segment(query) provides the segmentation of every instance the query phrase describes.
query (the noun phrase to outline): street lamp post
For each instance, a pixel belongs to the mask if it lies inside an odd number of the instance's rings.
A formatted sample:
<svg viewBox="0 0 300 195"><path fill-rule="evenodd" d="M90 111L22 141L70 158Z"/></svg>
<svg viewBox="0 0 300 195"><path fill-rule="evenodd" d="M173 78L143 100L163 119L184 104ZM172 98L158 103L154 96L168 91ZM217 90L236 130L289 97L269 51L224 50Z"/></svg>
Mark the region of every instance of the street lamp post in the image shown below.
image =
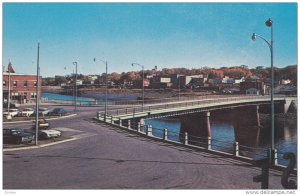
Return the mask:
<svg viewBox="0 0 300 195"><path fill-rule="evenodd" d="M105 111L104 120L105 122L107 117L108 101L108 85L107 80L108 82L107 77L107 68L108 62L100 59L99 61L103 62L104 63L106 67L105 80ZM94 63L96 60L96 58L94 58Z"/></svg>
<svg viewBox="0 0 300 195"><path fill-rule="evenodd" d="M140 66L142 69L142 113L144 110L144 66L137 63L133 63L131 64L132 66L136 65Z"/></svg>
<svg viewBox="0 0 300 195"><path fill-rule="evenodd" d="M269 47L271 55L271 141L270 139L271 145L270 158L271 162L274 162L275 153L274 138L274 77L273 58L273 24L272 26L273 22L270 18L265 22L266 26L270 27L271 31L271 43L270 43L263 37L254 33L253 32L252 39L254 41L255 41L257 36L258 37L261 38Z"/></svg>
<svg viewBox="0 0 300 195"><path fill-rule="evenodd" d="M75 79L75 99L74 112L78 111L77 110L77 62L73 62L73 66L74 64L76 68Z"/></svg>
<svg viewBox="0 0 300 195"><path fill-rule="evenodd" d="M178 81L178 96L180 101L180 89L181 85L180 87L181 83L180 82L181 76L179 74Z"/></svg>

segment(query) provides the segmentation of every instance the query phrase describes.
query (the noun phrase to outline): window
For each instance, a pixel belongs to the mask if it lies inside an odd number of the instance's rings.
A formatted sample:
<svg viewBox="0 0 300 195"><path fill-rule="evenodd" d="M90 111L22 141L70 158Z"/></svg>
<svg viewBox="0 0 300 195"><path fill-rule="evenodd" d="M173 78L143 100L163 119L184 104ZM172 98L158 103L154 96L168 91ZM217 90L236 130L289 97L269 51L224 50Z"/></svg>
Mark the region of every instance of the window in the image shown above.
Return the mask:
<svg viewBox="0 0 300 195"><path fill-rule="evenodd" d="M3 81L3 87L6 87L6 81Z"/></svg>
<svg viewBox="0 0 300 195"><path fill-rule="evenodd" d="M13 87L17 87L17 81L13 81Z"/></svg>
<svg viewBox="0 0 300 195"><path fill-rule="evenodd" d="M24 87L28 87L28 82L26 80L24 83Z"/></svg>
<svg viewBox="0 0 300 195"><path fill-rule="evenodd" d="M37 81L34 81L34 87L37 87Z"/></svg>
<svg viewBox="0 0 300 195"><path fill-rule="evenodd" d="M34 99L36 98L36 93L31 93L31 98Z"/></svg>

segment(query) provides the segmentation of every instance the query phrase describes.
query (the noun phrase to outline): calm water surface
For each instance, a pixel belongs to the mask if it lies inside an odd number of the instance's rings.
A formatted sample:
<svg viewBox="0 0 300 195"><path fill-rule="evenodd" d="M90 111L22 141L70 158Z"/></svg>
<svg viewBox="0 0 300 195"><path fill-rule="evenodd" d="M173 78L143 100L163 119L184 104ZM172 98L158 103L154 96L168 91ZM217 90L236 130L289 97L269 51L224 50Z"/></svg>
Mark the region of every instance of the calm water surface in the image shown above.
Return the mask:
<svg viewBox="0 0 300 195"><path fill-rule="evenodd" d="M258 153L266 153L265 148L268 148L269 140L269 131L263 128L260 128L256 131L249 131L245 134L235 135L235 131L233 123L229 120L216 116L218 117L211 117L211 127L212 139L215 139L217 141L213 141L212 149L233 153L233 144L237 137L241 137L242 140L240 144L247 147L260 148L262 149L253 150ZM275 132L275 147L278 151L279 155L278 160L279 164L283 164L285 165L288 163L281 156L286 152L292 152L297 154L297 124L296 120L282 120L280 121L276 121ZM161 129L168 128L168 139L176 141L180 141L179 132L180 134L181 123L179 119L173 118L163 118L161 119L147 119L145 122L146 125L153 125L153 135L159 137L163 137L163 132ZM245 151L241 148L240 149L242 154L246 156L257 158L262 157L254 153L249 153L245 152L249 149L244 149ZM169 131L175 132L170 135Z"/></svg>

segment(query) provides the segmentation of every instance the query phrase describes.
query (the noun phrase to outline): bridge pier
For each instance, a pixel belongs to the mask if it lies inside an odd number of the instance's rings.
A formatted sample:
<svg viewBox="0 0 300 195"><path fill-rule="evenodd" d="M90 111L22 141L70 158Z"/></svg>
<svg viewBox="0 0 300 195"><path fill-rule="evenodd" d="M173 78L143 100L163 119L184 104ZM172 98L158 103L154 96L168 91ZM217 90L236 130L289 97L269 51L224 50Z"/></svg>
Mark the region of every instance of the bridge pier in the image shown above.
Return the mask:
<svg viewBox="0 0 300 195"><path fill-rule="evenodd" d="M199 142L199 146L203 147L207 147L207 144L204 144L203 141L212 136L211 133L210 116L210 112L200 112L202 113L197 113L182 115L179 117L181 121L181 128L180 130L182 135L186 132L190 135L189 140L191 140L191 143L195 143L197 146L197 142ZM184 143L185 141L185 136L181 136L183 137L180 137L180 141Z"/></svg>

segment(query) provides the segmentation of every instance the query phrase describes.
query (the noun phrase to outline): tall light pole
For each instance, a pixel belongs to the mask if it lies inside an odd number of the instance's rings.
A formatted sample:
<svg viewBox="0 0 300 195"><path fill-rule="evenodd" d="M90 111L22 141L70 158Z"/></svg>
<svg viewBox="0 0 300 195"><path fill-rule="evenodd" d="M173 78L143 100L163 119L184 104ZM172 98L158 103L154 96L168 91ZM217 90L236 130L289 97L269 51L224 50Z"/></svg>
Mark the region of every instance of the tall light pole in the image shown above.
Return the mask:
<svg viewBox="0 0 300 195"><path fill-rule="evenodd" d="M39 116L38 112L39 108L39 74L40 70L39 63L39 53L40 45L38 42L38 46L37 61L37 75L36 80L37 78L36 87L36 109L35 111L36 115L35 128L36 126L35 133L35 145L38 145L38 134L39 126L38 124Z"/></svg>
<svg viewBox="0 0 300 195"><path fill-rule="evenodd" d="M73 66L74 64L76 68L75 79L75 99L74 112L78 111L77 110L77 62L73 62Z"/></svg>
<svg viewBox="0 0 300 195"><path fill-rule="evenodd" d="M179 74L178 81L178 88L179 92L178 93L179 97L178 95L180 101L180 83L181 85L180 80L181 76Z"/></svg>
<svg viewBox="0 0 300 195"><path fill-rule="evenodd" d="M131 64L132 66L136 65L140 66L142 69L142 113L144 110L144 66L137 63L133 63Z"/></svg>
<svg viewBox="0 0 300 195"><path fill-rule="evenodd" d="M104 63L106 67L105 80L105 110L104 121L106 121L107 116L108 100L108 85L107 80L108 82L107 75L107 68L108 62L100 59L98 60ZM96 62L96 58L94 58L94 62Z"/></svg>
<svg viewBox="0 0 300 195"><path fill-rule="evenodd" d="M269 47L271 55L271 138L270 142L271 144L270 159L273 163L274 161L275 154L274 137L274 77L273 58L273 21L269 18L265 23L267 27L270 27L271 33L271 43L270 43L263 37L254 33L253 32L252 39L254 41L255 41L257 36L258 37L261 38Z"/></svg>

